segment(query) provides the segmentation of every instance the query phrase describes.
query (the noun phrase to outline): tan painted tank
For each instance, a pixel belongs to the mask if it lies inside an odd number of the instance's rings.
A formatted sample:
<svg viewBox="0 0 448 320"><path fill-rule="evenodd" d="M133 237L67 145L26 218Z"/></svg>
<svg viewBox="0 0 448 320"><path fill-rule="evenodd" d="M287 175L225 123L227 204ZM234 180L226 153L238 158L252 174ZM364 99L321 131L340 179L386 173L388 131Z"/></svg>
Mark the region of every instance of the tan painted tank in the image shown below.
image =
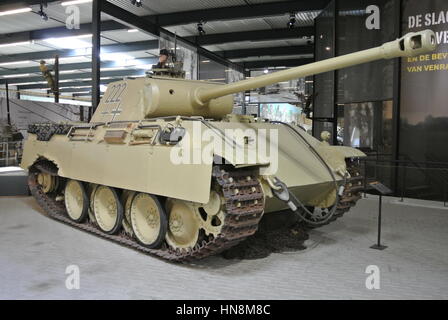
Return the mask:
<svg viewBox="0 0 448 320"><path fill-rule="evenodd" d="M29 170L29 185L34 196L51 217L85 230L140 250L158 255L169 260L181 261L209 256L233 246L256 232L258 224L264 214L289 208L297 213L307 226L318 226L338 218L355 204L362 189L362 178L357 167L359 157L366 156L356 149L328 145L325 132L321 142L296 126L262 120L249 116L232 115L233 99L232 94L279 82L329 71L375 60L422 54L435 49L435 37L432 31L427 30L408 34L401 38L378 47L234 83L226 84L154 76L118 81L109 85L90 123L37 124L30 127L29 136L25 144L22 167Z"/></svg>

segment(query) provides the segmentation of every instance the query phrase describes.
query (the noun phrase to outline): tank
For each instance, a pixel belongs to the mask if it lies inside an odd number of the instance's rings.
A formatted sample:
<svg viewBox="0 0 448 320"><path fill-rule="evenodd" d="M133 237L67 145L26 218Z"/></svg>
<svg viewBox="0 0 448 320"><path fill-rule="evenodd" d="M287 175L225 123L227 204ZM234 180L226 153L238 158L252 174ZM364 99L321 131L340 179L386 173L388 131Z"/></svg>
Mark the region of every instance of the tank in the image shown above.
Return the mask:
<svg viewBox="0 0 448 320"><path fill-rule="evenodd" d="M337 219L355 205L363 189L358 160L366 155L357 149L343 146L332 146L328 143L329 133L324 131L320 142L298 126L244 115L231 114L233 106L232 94L288 80L330 71L376 60L418 55L433 50L436 46L434 32L427 30L408 34L401 38L378 47L228 84L189 80L153 75L110 83L89 123L37 124L30 126L29 135L25 143L21 166L29 171L29 186L33 196L50 217L75 227L141 251L173 261L187 261L213 255L234 246L256 232L259 223L265 214L293 210L304 224L309 227L317 227Z"/></svg>

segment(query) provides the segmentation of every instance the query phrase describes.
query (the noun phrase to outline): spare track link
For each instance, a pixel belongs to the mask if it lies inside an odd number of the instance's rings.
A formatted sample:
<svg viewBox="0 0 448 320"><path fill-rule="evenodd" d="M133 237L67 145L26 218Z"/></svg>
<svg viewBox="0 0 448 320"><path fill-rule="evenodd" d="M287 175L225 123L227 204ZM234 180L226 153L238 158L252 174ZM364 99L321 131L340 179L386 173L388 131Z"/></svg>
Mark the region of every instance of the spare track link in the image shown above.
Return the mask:
<svg viewBox="0 0 448 320"><path fill-rule="evenodd" d="M35 124L30 124L28 127L28 133L36 134L37 136L37 140L40 141L49 141L53 135L58 134L64 135L68 133L72 125L68 124L48 123L39 123Z"/></svg>
<svg viewBox="0 0 448 320"><path fill-rule="evenodd" d="M57 167L49 161L41 161L30 167L28 180L30 191L47 215L56 220L90 233L107 239L147 254L154 255L173 262L186 262L211 256L230 248L255 233L264 211L264 197L261 186L254 170L225 170L218 166L213 168L213 178L222 189L225 201L224 205L226 213L221 233L216 237L205 237L197 243L193 249L174 250L165 244L159 249L150 249L140 245L131 237L123 231L116 235L110 235L103 232L92 222L77 223L69 219L63 201L56 201L56 194L45 194L38 185L35 173L46 172L57 176Z"/></svg>

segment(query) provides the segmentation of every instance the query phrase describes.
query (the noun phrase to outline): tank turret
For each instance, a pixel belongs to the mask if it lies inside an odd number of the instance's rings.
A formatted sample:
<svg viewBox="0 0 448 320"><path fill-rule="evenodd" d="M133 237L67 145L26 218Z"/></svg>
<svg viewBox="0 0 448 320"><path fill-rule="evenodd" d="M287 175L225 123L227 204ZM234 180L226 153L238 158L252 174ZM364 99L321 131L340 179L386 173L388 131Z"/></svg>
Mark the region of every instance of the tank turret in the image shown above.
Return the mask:
<svg viewBox="0 0 448 320"><path fill-rule="evenodd" d="M112 83L108 88L91 122L102 122L114 120L139 120L147 118L176 115L187 116L201 116L208 118L220 119L232 112L233 104L233 98L231 94L262 87L280 82L322 73L373 61L383 59L418 55L433 50L436 45L434 32L429 29L414 33L409 33L399 39L386 43L381 46L300 66L253 78L227 84L152 76L152 77L125 80Z"/></svg>

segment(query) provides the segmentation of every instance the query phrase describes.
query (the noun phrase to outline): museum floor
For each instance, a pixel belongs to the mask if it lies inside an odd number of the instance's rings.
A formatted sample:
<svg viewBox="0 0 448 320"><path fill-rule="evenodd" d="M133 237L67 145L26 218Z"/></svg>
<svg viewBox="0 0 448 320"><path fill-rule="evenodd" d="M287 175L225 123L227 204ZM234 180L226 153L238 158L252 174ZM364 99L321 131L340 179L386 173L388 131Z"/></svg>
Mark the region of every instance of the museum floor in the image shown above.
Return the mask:
<svg viewBox="0 0 448 320"><path fill-rule="evenodd" d="M389 246L384 252L368 248L376 241L377 202L375 198L361 200L358 206L344 218L332 224L311 232L310 239L305 242L307 249L272 253L267 257L253 260L227 260L220 256L209 258L195 265L183 265L168 263L90 235L54 221L36 212L40 210L31 197L4 198L0 199L0 299L7 299L128 299L360 299L448 299L448 210L441 207L440 203L423 203L425 207L414 204L396 204L393 198L388 199L384 205L383 242ZM68 290L65 285L66 277L65 271L68 265L78 265L80 269L80 290ZM374 264L380 268L380 290L366 288L366 267Z"/></svg>

